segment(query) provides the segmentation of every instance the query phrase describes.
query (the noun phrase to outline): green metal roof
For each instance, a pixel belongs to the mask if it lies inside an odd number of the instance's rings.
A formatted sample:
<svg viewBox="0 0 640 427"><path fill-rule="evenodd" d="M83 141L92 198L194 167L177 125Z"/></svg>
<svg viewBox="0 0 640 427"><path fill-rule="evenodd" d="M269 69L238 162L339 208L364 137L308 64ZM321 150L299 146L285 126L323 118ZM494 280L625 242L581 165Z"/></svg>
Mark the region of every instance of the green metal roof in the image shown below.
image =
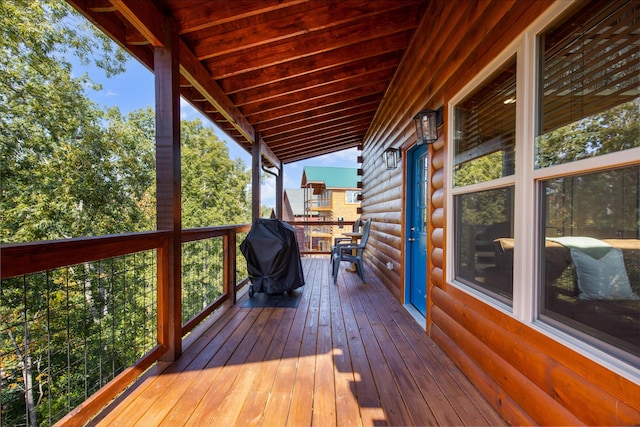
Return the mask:
<svg viewBox="0 0 640 427"><path fill-rule="evenodd" d="M301 187L305 187L309 182L317 185L324 183L325 188L357 189L359 180L356 168L328 167L306 166L303 171Z"/></svg>

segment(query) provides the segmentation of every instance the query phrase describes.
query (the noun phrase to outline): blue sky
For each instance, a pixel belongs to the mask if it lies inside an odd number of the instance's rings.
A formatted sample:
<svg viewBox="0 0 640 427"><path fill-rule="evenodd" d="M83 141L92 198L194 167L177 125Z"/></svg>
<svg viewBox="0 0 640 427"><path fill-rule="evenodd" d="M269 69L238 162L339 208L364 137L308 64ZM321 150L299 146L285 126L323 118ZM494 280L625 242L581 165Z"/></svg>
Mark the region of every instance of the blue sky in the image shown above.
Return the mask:
<svg viewBox="0 0 640 427"><path fill-rule="evenodd" d="M127 63L127 72L107 79L103 71L92 66L82 67L74 60L74 71L80 74L86 71L93 81L102 85L102 89L98 92L87 88L87 95L95 102L103 107L118 107L122 113L126 113L149 106L154 107L154 85L153 74L135 59L130 59ZM356 149L350 149L307 160L288 164L284 168L285 188L299 188L304 166L358 167L357 160L358 153ZM192 119L199 118L205 123L213 127L215 134L227 145L231 158L241 158L249 168L251 164L251 158L249 154L217 127L185 101L181 99L181 118L186 119ZM269 175L263 173L266 177L263 182L261 189L262 197L262 204L271 207L275 207L275 179Z"/></svg>

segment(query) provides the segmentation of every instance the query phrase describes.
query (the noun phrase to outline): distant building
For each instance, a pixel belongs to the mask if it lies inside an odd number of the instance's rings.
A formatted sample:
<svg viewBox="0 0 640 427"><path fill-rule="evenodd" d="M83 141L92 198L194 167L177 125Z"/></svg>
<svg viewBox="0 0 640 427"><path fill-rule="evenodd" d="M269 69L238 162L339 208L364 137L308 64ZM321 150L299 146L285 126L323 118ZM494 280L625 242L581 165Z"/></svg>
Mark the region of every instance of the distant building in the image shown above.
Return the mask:
<svg viewBox="0 0 640 427"><path fill-rule="evenodd" d="M306 166L303 171L301 189L285 189L285 215L292 215L292 218L310 221L355 221L359 216L358 210L360 206L357 168L322 167ZM341 237L344 232L352 230L350 226L319 226L307 227L305 231L304 246L306 250L330 251L334 237ZM302 211L300 216L300 202L302 198Z"/></svg>
<svg viewBox="0 0 640 427"><path fill-rule="evenodd" d="M289 188L284 190L283 216L283 220L288 221L305 220L305 215L304 209L305 205L304 194L304 189L298 188Z"/></svg>

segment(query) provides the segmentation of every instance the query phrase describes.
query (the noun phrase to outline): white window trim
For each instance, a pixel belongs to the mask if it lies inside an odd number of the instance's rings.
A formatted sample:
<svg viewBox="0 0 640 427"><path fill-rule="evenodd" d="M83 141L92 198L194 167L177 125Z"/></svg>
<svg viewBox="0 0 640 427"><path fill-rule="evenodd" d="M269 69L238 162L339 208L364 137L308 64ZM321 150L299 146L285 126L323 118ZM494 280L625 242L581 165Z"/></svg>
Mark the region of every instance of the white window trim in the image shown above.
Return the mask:
<svg viewBox="0 0 640 427"><path fill-rule="evenodd" d="M498 178L490 181L458 187L454 187L453 167L447 172L445 180L447 214L446 219L448 224L455 224L454 196L516 185L516 179L518 168L516 163L516 174ZM489 77L498 68L515 56L517 70L519 70L521 43L520 37L513 42L487 66L466 85L459 93L452 97L448 105L448 117L455 117L455 106ZM476 298L481 300L494 308L511 316L514 316L514 307L488 295L471 286L455 280L455 237L452 232L447 234L446 257L453 262L447 262L446 280L452 285ZM448 149L448 165L454 165L454 149ZM455 135L454 120L450 119L448 125L448 135ZM522 104L518 101L516 107L516 118L522 117L519 105ZM516 139L520 133L518 123L522 120L516 120ZM519 95L520 82L516 79L516 94ZM452 137L448 142L450 147L453 147L454 141ZM518 148L516 148L516 162L518 158ZM516 262L514 253L514 267Z"/></svg>
<svg viewBox="0 0 640 427"><path fill-rule="evenodd" d="M515 175L501 178L487 182L460 187L453 187L453 168L449 167L444 184L446 192L446 220L448 224L455 224L454 209L454 196L462 194L497 188L503 188L511 183L515 184L514 215L514 241L535 242L539 232L538 212L540 207L538 194L541 181L557 177L589 172L637 164L637 160L640 156L640 147L560 165L534 169L535 129L537 112L537 45L537 36L559 16L573 5L575 1L555 2L498 56L455 95L448 101L448 117L454 118L454 107L511 57L516 56L517 79L516 84L516 146ZM538 290L540 257L534 244L519 245L514 248L514 283L512 307L470 286L455 280L455 237L451 231L446 235L446 255L448 260L444 280L449 284L523 323L535 330L633 382L640 385L640 369L538 318L539 306L539 294ZM454 119L447 123L448 146L453 147ZM454 165L454 149L448 149L448 165Z"/></svg>

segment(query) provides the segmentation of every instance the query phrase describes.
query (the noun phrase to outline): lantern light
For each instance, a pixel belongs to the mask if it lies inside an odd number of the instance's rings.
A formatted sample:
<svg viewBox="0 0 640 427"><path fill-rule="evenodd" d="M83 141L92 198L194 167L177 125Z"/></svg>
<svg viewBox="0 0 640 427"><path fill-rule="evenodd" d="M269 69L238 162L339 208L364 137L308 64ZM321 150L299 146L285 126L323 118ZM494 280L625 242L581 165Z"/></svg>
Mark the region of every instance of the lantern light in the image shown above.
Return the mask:
<svg viewBox="0 0 640 427"><path fill-rule="evenodd" d="M434 143L438 138L437 126L441 123L441 109L436 110L425 110L418 113L414 118L416 130L417 145L428 144Z"/></svg>
<svg viewBox="0 0 640 427"><path fill-rule="evenodd" d="M396 148L389 147L384 152L384 159L387 170L394 170L398 167L401 155L400 149Z"/></svg>

